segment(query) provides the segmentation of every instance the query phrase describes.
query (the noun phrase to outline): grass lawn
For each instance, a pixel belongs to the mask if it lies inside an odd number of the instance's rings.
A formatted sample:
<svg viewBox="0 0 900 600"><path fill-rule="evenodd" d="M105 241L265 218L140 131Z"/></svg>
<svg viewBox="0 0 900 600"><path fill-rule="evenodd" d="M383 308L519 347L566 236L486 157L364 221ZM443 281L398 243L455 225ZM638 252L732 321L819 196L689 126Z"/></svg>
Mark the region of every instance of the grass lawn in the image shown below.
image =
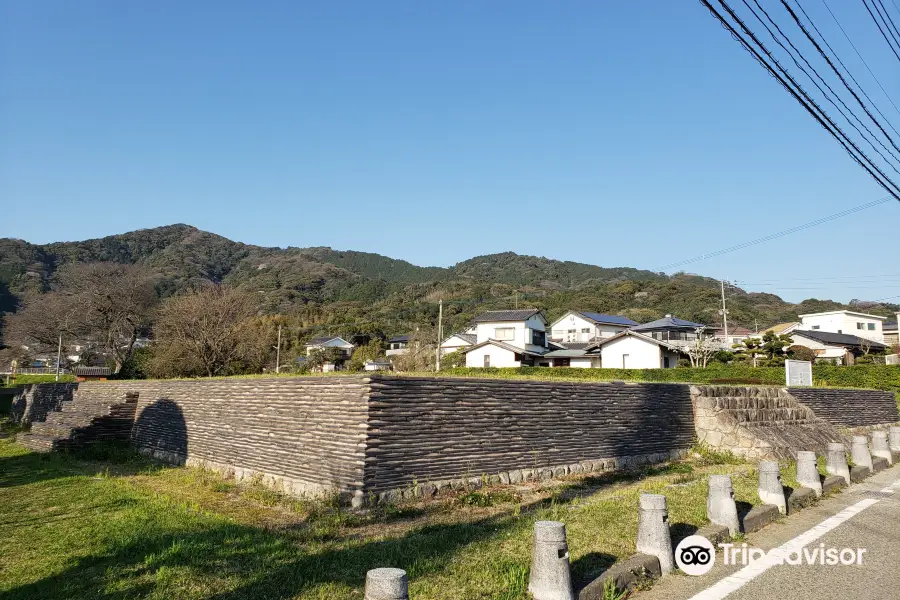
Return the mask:
<svg viewBox="0 0 900 600"><path fill-rule="evenodd" d="M301 501L281 496L256 484L238 485L201 469L164 467L122 451L95 452L91 455L41 455L28 452L8 439L0 439L0 600L86 598L232 599L245 598L361 599L366 570L380 566L395 566L408 570L411 596L418 599L526 599L532 524L539 519L561 520L567 523L574 578L584 584L615 561L633 555L639 492L666 493L674 536L682 536L705 524L706 476L710 473L734 473L737 500L753 504L756 500L756 471L748 464L721 464L721 457L704 456L631 474L578 477L531 486L501 487L365 513L354 513L328 502ZM785 484L793 482L784 466Z"/></svg>

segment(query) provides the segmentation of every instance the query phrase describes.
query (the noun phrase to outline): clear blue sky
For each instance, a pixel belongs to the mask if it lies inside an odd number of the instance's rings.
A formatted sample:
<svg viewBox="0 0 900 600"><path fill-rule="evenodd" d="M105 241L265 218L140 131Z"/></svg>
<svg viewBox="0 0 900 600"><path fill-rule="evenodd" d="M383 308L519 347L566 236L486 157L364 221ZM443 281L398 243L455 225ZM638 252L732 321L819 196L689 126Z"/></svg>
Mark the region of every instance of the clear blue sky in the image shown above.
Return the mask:
<svg viewBox="0 0 900 600"><path fill-rule="evenodd" d="M153 2L0 0L0 235L40 242L89 238L182 221L242 242L271 246L327 246L376 252L423 265L449 265L475 255L505 251L611 266L656 267L761 236L882 197L884 193L695 1L571 2L494 1L422 2ZM689 271L736 280L795 301L806 297L877 298L900 295L897 241L900 203L889 203L774 242L686 267ZM900 99L900 69L860 5L829 1L895 101ZM820 0L804 0L807 9L889 118L900 120L830 21Z"/></svg>

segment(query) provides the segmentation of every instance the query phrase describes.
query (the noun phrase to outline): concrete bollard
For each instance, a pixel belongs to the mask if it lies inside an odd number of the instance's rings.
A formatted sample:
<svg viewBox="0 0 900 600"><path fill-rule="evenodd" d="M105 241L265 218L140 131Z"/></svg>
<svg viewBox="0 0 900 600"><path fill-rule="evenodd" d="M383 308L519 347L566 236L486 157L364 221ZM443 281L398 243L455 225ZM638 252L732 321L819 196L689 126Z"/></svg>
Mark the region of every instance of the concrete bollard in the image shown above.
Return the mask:
<svg viewBox="0 0 900 600"><path fill-rule="evenodd" d="M846 456L846 446L842 443L829 443L827 447L826 462L826 470L829 474L842 477L845 481L846 486L851 484L849 467Z"/></svg>
<svg viewBox="0 0 900 600"><path fill-rule="evenodd" d="M707 515L710 521L715 524L728 527L730 534L733 536L739 533L739 521L734 497L732 481L730 475L709 475L709 488L707 504Z"/></svg>
<svg viewBox="0 0 900 600"><path fill-rule="evenodd" d="M536 600L574 600L575 596L571 576L565 526L563 523L554 521L537 521L534 527L534 543L530 579L528 589Z"/></svg>
<svg viewBox="0 0 900 600"><path fill-rule="evenodd" d="M900 452L900 427L890 427L889 434L889 445L891 450L895 451Z"/></svg>
<svg viewBox="0 0 900 600"><path fill-rule="evenodd" d="M813 490L818 498L822 495L822 484L820 475L818 471L816 453L811 451L798 451L796 463L796 480L803 486Z"/></svg>
<svg viewBox="0 0 900 600"><path fill-rule="evenodd" d="M666 496L658 494L641 494L639 501L639 516L637 542L637 552L657 557L660 563L662 575L670 574L674 569L674 555L669 527Z"/></svg>
<svg viewBox="0 0 900 600"><path fill-rule="evenodd" d="M407 575L404 570L395 568L378 568L367 571L364 600L409 600Z"/></svg>
<svg viewBox="0 0 900 600"><path fill-rule="evenodd" d="M868 438L863 435L858 436L853 436L851 446L851 458L856 466L865 467L872 471L873 469L873 465L868 445Z"/></svg>
<svg viewBox="0 0 900 600"><path fill-rule="evenodd" d="M776 505L782 514L786 514L786 500L783 487L780 476L779 464L775 461L767 460L763 460L758 464L759 471L758 494L761 501L765 504Z"/></svg>
<svg viewBox="0 0 900 600"><path fill-rule="evenodd" d="M893 465L893 458L888 441L888 433L884 431L876 431L871 432L872 442L872 455L878 457L882 457L886 459L889 465Z"/></svg>

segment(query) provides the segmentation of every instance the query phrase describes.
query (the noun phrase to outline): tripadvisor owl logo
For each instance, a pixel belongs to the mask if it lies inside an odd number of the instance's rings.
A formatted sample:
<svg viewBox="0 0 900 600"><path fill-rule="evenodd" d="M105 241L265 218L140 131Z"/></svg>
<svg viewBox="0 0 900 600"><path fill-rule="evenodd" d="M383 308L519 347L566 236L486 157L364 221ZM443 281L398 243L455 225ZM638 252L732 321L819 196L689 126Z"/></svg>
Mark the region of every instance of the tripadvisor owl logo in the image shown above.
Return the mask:
<svg viewBox="0 0 900 600"><path fill-rule="evenodd" d="M713 545L705 536L693 535L682 540L677 546L675 552L675 561L678 568L687 575L700 576L709 572L715 564L716 553Z"/></svg>

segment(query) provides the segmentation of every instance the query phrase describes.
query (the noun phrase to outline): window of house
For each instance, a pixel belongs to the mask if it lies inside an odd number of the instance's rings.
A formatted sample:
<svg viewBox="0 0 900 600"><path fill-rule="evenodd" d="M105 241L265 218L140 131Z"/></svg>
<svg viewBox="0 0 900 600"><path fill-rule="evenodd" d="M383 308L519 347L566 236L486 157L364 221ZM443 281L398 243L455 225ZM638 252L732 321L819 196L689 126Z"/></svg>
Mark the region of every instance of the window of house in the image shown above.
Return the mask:
<svg viewBox="0 0 900 600"><path fill-rule="evenodd" d="M576 333L576 329L569 329L568 332L570 334L574 334Z"/></svg>
<svg viewBox="0 0 900 600"><path fill-rule="evenodd" d="M627 360L629 356L629 354L623 354L622 357L622 367L623 369L626 368Z"/></svg>
<svg viewBox="0 0 900 600"><path fill-rule="evenodd" d="M495 328L495 334L494 338L498 340L515 340L515 328L509 327L504 327L502 328Z"/></svg>
<svg viewBox="0 0 900 600"><path fill-rule="evenodd" d="M483 366L488 369L491 365L490 364L490 355L485 355L483 361Z"/></svg>
<svg viewBox="0 0 900 600"><path fill-rule="evenodd" d="M531 330L531 343L535 345L542 346L546 346L546 336L545 332L537 330Z"/></svg>
<svg viewBox="0 0 900 600"><path fill-rule="evenodd" d="M589 334L591 331L591 329L589 328L582 328L581 332L584 333Z"/></svg>
<svg viewBox="0 0 900 600"><path fill-rule="evenodd" d="M810 328L813 330L817 330L820 329L820 326L818 325L814 325Z"/></svg>
<svg viewBox="0 0 900 600"><path fill-rule="evenodd" d="M867 325L867 329L871 331L875 330L875 324L873 323L868 323Z"/></svg>
<svg viewBox="0 0 900 600"><path fill-rule="evenodd" d="M860 330L864 329L865 324L861 322L857 322L857 329Z"/></svg>

